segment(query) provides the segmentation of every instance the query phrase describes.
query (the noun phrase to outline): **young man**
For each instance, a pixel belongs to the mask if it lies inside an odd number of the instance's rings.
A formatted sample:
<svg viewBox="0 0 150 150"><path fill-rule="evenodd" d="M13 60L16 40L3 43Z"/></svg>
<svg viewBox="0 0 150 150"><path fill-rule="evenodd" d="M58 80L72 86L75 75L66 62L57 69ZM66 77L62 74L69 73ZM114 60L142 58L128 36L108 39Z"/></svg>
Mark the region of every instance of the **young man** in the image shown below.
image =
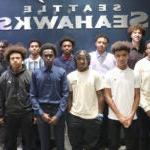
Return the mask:
<svg viewBox="0 0 150 150"><path fill-rule="evenodd" d="M8 66L8 62L6 61L4 57L4 53L9 44L6 40L0 40L0 77L2 73L6 70ZM4 124L1 124L0 127L0 149L3 149L5 137L5 131Z"/></svg>
<svg viewBox="0 0 150 150"><path fill-rule="evenodd" d="M59 43L60 49L61 49L61 53L62 53L60 57L58 57L54 60L54 64L57 66L62 67L66 72L68 74L76 69L76 65L74 59L73 50L75 46L75 43L73 39L69 37L65 37L61 39ZM68 137L68 130L67 125L66 123L65 138L65 148L66 150L70 150L71 148L71 147ZM66 111L66 121L67 123L67 118L68 114Z"/></svg>
<svg viewBox="0 0 150 150"><path fill-rule="evenodd" d="M40 68L44 66L44 63L40 55L40 52L41 42L37 40L31 40L29 43L29 50L30 54L28 58L25 59L24 64L25 64L27 69L31 71L33 71Z"/></svg>
<svg viewBox="0 0 150 150"><path fill-rule="evenodd" d="M4 53L9 44L8 42L4 40L0 40L0 75L7 69L8 65L7 61L4 59Z"/></svg>
<svg viewBox="0 0 150 150"><path fill-rule="evenodd" d="M137 123L137 120L136 111L139 104L140 96L139 82L139 78L134 74L133 70L128 67L127 63L130 50L130 46L128 42L120 41L118 41L112 45L112 51L116 59L117 65L116 67L107 73L106 77L105 90L106 102L108 103L109 109L108 117L109 119L109 130L110 144L109 146L110 150L118 150L119 146L120 132L121 127L123 127L125 135L125 144L127 148L128 149L132 150L136 150L138 145Z"/></svg>
<svg viewBox="0 0 150 150"><path fill-rule="evenodd" d="M76 67L73 54L73 49L75 45L75 44L74 40L69 37L64 37L60 42L60 44L59 44L62 51L62 55L59 57L58 57L54 60L54 64L57 66L64 68L67 74L75 70L76 68Z"/></svg>
<svg viewBox="0 0 150 150"><path fill-rule="evenodd" d="M140 77L140 86L141 84L140 93L140 106L138 110L139 123L140 127L140 145L139 150L146 150L150 149L149 137L150 131L150 41L147 41L146 44L146 51L147 55L146 57L142 59L137 62L134 69L135 73L139 75Z"/></svg>
<svg viewBox="0 0 150 150"><path fill-rule="evenodd" d="M112 69L116 66L116 61L113 55L113 54L110 53L106 51L107 47L109 43L109 39L106 35L102 35L102 34L96 37L95 43L96 51L90 52L91 58L90 68L99 72L99 74L105 76L108 71ZM108 129L107 131L108 125L108 116L107 118L108 112L108 107L105 103L104 112L104 118L100 135L98 143L100 146L101 147L107 147L108 145Z"/></svg>
<svg viewBox="0 0 150 150"><path fill-rule="evenodd" d="M51 132L51 126L55 127L54 128L54 134L56 142L57 149L60 150L64 150L64 113L67 107L67 101L69 92L68 89L68 85L65 70L59 67L56 67L53 63L54 60L56 56L56 51L55 46L49 43L47 43L41 46L41 55L44 61L44 67L33 72L32 77L31 88L30 92L32 104L36 115L39 116L37 121L38 127L41 143L41 150L50 150L51 148L50 141L51 135L50 130Z"/></svg>
<svg viewBox="0 0 150 150"><path fill-rule="evenodd" d="M28 150L31 150L32 142L32 132L33 116L31 104L29 96L29 91L31 75L22 64L25 57L25 55L26 49L22 47L15 45L14 46L10 46L6 52L6 60L9 62L10 66L1 76L0 79L0 123L5 123L6 133L5 149L8 150L16 150L17 148L17 136L20 130L22 136L25 143L24 148Z"/></svg>
<svg viewBox="0 0 150 150"><path fill-rule="evenodd" d="M85 50L81 50L76 53L75 57L75 61L77 66L77 70L72 72L73 73L68 74L68 78L70 89L69 104L68 109L70 113L69 116L69 121L68 125L69 137L72 147L72 150L83 150L83 148L90 150L97 150L97 143L99 136L99 132L100 126L102 122L103 104L103 91L102 93L103 85L103 78L96 71L89 69L90 60L90 56ZM100 120L97 119L99 113Z"/></svg>
<svg viewBox="0 0 150 150"><path fill-rule="evenodd" d="M134 69L135 63L144 57L144 49L143 38L145 34L145 29L140 25L133 25L129 27L128 32L129 35L131 40L132 45L132 49L130 51L128 61L128 66L132 69Z"/></svg>
<svg viewBox="0 0 150 150"><path fill-rule="evenodd" d="M109 41L108 37L104 35L98 35L96 38L95 44L96 48L96 51L94 51L90 53L91 59L90 68L92 68L94 70L98 71L101 75L105 76L106 72L110 70L115 67L116 63L114 56L110 53L107 52L106 49L108 45Z"/></svg>

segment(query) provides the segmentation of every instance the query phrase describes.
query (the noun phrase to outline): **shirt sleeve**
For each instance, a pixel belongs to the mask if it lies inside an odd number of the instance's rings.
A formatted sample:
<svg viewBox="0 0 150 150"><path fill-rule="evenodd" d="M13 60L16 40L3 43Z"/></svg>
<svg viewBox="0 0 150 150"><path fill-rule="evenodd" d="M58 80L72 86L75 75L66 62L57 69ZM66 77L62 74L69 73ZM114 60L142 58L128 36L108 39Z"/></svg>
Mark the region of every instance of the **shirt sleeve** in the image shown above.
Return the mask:
<svg viewBox="0 0 150 150"><path fill-rule="evenodd" d="M66 73L64 72L61 79L61 84L62 90L61 94L62 98L61 98L58 110L56 113L56 117L60 118L65 111L67 107L69 92L68 83Z"/></svg>
<svg viewBox="0 0 150 150"><path fill-rule="evenodd" d="M34 72L33 71L32 76L30 90L30 96L33 110L34 110L35 115L43 115L44 111L42 110L38 101L38 91L37 86L36 73Z"/></svg>

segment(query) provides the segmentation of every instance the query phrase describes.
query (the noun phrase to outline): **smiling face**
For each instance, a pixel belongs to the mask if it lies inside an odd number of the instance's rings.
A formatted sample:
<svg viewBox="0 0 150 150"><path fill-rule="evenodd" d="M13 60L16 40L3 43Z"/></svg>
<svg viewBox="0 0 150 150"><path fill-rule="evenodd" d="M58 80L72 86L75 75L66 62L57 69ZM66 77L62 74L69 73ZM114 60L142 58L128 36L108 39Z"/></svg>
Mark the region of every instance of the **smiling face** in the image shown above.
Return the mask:
<svg viewBox="0 0 150 150"><path fill-rule="evenodd" d="M131 36L132 42L139 43L140 43L140 42L142 38L142 31L141 33L140 29L136 29L132 31L134 32L131 33Z"/></svg>

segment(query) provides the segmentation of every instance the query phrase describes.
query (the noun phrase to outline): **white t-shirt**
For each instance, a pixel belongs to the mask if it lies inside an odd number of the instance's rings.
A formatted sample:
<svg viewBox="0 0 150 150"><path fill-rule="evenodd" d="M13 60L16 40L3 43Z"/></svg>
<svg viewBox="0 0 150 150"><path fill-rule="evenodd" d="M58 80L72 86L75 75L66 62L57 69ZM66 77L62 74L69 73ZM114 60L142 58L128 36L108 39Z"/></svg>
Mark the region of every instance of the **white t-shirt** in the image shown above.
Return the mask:
<svg viewBox="0 0 150 150"><path fill-rule="evenodd" d="M100 55L97 51L92 52L90 53L91 59L90 64L90 68L97 71L104 76L105 76L105 75L109 70L113 69L116 65L116 61L113 54L106 52L104 52L104 53Z"/></svg>
<svg viewBox="0 0 150 150"><path fill-rule="evenodd" d="M140 86L141 84L140 93L140 105L145 111L149 111L150 109L150 59L149 61L147 57L144 58L137 62L134 69L135 73L139 75L140 77Z"/></svg>
<svg viewBox="0 0 150 150"><path fill-rule="evenodd" d="M134 97L135 91L134 93L135 88L139 88L140 87L139 83L139 79L138 76L135 76L133 69L127 68L124 70L122 70L117 67L115 67L115 68L108 72L105 78L105 88L110 88L111 90L112 98L115 104L118 109L123 115L127 116L131 113L132 109L132 106L134 101ZM109 106L109 112L108 116L109 118L114 120L118 120L117 116L116 115ZM137 117L135 114L134 119L138 118Z"/></svg>
<svg viewBox="0 0 150 150"><path fill-rule="evenodd" d="M67 76L68 78L70 90L71 91L73 92L73 99L72 106L70 112L72 114L79 117L86 119L94 119L98 114L98 98L96 92L96 91L100 90L104 88L103 83L104 83L103 80L102 76L100 76L98 72L89 69L89 70L82 72L77 71L77 70L72 72Z"/></svg>

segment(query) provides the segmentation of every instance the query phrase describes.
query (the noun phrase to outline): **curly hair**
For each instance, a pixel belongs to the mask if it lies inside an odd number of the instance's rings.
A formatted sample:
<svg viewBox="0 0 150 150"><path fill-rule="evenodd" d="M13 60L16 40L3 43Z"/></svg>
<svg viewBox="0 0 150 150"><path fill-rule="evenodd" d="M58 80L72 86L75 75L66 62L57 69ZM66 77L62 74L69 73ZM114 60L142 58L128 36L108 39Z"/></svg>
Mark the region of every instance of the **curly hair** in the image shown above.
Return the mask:
<svg viewBox="0 0 150 150"><path fill-rule="evenodd" d="M128 34L131 35L134 30L140 30L140 31L144 37L144 34L145 36L146 30L141 26L143 25L138 24L136 25L131 25L128 29Z"/></svg>
<svg viewBox="0 0 150 150"><path fill-rule="evenodd" d="M6 50L4 54L7 61L9 62L10 58L10 55L14 53L18 53L21 54L23 60L24 60L26 55L26 50L27 52L26 48L20 45L13 45L9 46Z"/></svg>
<svg viewBox="0 0 150 150"><path fill-rule="evenodd" d="M131 48L132 48L132 47L131 43L130 43L126 41L117 41L111 46L111 50L114 55L116 51L122 51L123 50L129 53Z"/></svg>

